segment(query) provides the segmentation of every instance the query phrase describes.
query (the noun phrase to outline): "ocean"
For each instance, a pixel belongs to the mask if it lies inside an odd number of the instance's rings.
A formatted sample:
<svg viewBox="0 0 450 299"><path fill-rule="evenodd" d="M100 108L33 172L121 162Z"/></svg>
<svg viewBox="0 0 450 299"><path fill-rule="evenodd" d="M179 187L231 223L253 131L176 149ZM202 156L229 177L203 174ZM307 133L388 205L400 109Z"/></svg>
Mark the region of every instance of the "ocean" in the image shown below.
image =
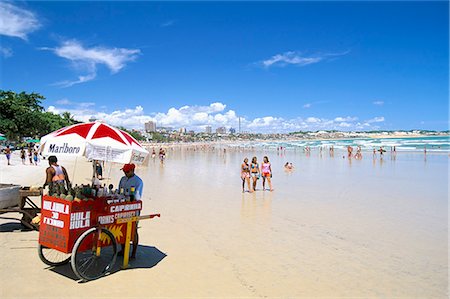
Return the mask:
<svg viewBox="0 0 450 299"><path fill-rule="evenodd" d="M389 151L395 147L396 151L421 152L426 148L427 152L450 152L450 136L431 136L429 137L395 138L353 138L349 139L317 140L280 141L254 142L236 144L230 145L234 147L251 147L267 149L275 149L281 146L288 150L302 150L308 146L312 149L317 148L329 148L332 146L336 149L344 149L349 145L354 147L359 146L361 147L362 151L370 151L382 147L387 151Z"/></svg>

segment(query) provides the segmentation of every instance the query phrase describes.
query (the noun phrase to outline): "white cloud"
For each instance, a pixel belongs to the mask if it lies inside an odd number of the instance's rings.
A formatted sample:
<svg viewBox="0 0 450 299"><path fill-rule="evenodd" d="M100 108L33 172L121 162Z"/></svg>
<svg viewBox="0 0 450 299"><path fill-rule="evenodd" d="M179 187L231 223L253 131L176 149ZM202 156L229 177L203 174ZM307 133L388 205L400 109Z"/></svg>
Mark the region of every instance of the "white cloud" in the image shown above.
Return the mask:
<svg viewBox="0 0 450 299"><path fill-rule="evenodd" d="M2 1L0 4L0 35L2 35L21 38L21 39L26 40L28 34L40 28L41 25L35 14L32 12L13 5L11 3Z"/></svg>
<svg viewBox="0 0 450 299"><path fill-rule="evenodd" d="M70 105L73 103L71 102L66 98L62 98L64 99L57 100L56 103L56 104L61 105Z"/></svg>
<svg viewBox="0 0 450 299"><path fill-rule="evenodd" d="M313 105L310 103L306 103L308 104L304 104L303 107L304 108L306 109L311 107Z"/></svg>
<svg viewBox="0 0 450 299"><path fill-rule="evenodd" d="M307 123L316 123L321 122L321 119L320 118L312 117L308 117L306 120Z"/></svg>
<svg viewBox="0 0 450 299"><path fill-rule="evenodd" d="M373 101L374 106L375 105L382 106L384 105L384 101L378 100L377 101Z"/></svg>
<svg viewBox="0 0 450 299"><path fill-rule="evenodd" d="M382 117L377 117L370 119L365 122L369 123L373 123L384 122L385 120L385 118L381 116Z"/></svg>
<svg viewBox="0 0 450 299"><path fill-rule="evenodd" d="M13 52L11 48L7 47L0 46L0 55L4 57L4 58L8 58L12 56L13 54Z"/></svg>
<svg viewBox="0 0 450 299"><path fill-rule="evenodd" d="M163 23L161 23L160 27L169 27L175 24L175 20L171 20L167 21Z"/></svg>
<svg viewBox="0 0 450 299"><path fill-rule="evenodd" d="M122 126L135 129L143 129L145 122L150 121L155 121L157 126L172 127L176 129L184 127L189 130L200 131L204 131L205 126L209 125L214 128L223 126L228 127L238 128L239 117L234 110L225 110L226 105L219 102L203 106L190 106L188 105L178 108L173 107L164 112L153 113L155 112L146 113L141 105L128 109L109 112L105 111L106 107L97 107L90 102L77 103L64 99L60 102L61 107L50 106L47 110L56 113L60 113L67 111L73 115L75 119L82 121L88 121L89 118L94 117L115 126ZM280 132L330 130L361 130L378 129L377 124L384 121L384 117L380 116L362 122L358 122L358 117L352 116L340 117L340 116L330 119L311 116L302 118L300 117L289 119L267 115L250 119L246 117L241 117L241 125L242 131L267 133ZM63 106L64 103L71 103L72 107Z"/></svg>
<svg viewBox="0 0 450 299"><path fill-rule="evenodd" d="M307 56L299 52L293 51L289 51L281 54L277 54L273 56L268 59L261 61L259 64L266 68L273 66L277 66L282 67L289 65L304 66L317 63L328 59L333 57L345 55L350 52L348 51L341 53L333 53L319 54Z"/></svg>
<svg viewBox="0 0 450 299"><path fill-rule="evenodd" d="M337 117L333 120L336 122L348 122L348 121L352 122L358 120L358 118L356 117L352 117L348 116L346 117Z"/></svg>
<svg viewBox="0 0 450 299"><path fill-rule="evenodd" d="M88 73L85 75L79 75L77 80L68 81L68 80L56 83L59 86L66 87L90 81L96 78L97 74L97 69L99 65L105 65L113 74L118 72L124 68L128 62L135 61L141 52L139 49L114 48L98 47L92 47L90 48L84 47L79 41L73 40L63 42L60 47L52 48L41 48L44 50L50 50L60 57L70 60L75 68Z"/></svg>

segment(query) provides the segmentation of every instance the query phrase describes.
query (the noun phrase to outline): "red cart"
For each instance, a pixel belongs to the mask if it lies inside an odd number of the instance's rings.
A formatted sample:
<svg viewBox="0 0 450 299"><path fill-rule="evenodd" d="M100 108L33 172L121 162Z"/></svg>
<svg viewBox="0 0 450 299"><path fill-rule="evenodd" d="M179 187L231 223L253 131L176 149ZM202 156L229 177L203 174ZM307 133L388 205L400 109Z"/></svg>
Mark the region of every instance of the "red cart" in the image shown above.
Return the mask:
<svg viewBox="0 0 450 299"><path fill-rule="evenodd" d="M98 197L82 201L70 201L50 196L42 196L41 219L39 233L39 256L45 264L53 266L63 265L70 261L73 270L77 277L85 281L96 279L108 273L114 264L118 253L118 244L125 244L127 223L118 223L118 219L128 219L138 215L142 208L141 200L131 202L115 200L109 197ZM133 222L131 241L134 239L136 222Z"/></svg>

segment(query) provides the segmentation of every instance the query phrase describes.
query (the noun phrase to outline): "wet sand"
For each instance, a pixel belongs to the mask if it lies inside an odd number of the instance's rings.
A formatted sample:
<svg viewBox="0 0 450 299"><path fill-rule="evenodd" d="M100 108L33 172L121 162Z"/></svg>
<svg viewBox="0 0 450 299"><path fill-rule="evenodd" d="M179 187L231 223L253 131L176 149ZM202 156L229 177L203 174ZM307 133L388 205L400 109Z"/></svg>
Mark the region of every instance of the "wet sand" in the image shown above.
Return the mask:
<svg viewBox="0 0 450 299"><path fill-rule="evenodd" d="M69 266L51 269L41 262L37 254L37 232L20 232L20 226L0 219L0 260L1 298L89 298L208 297L267 297L271 298L316 297L346 298L350 297L375 298L448 298L448 155L428 155L399 153L394 161L388 153L382 161L366 153L362 161L343 159L340 151L331 159L327 153L312 152L310 158L300 152L290 152L280 155L275 152L228 152L224 155L222 150L207 152L170 150L163 166L157 160L136 171L144 179L144 214L161 213L161 218L140 221L140 246L137 259L131 262L131 269L119 271L93 282L77 284ZM256 193L242 193L239 169L242 158L257 155L259 162L266 153L272 162L274 192L262 191L260 181ZM7 167L4 155L0 158L0 182L26 185L43 184L46 160L39 166L22 166L16 155L13 166ZM74 183L87 183L91 173L91 165L79 157L76 167ZM121 175L119 164L115 165L109 176L115 186ZM74 161L61 161L73 178ZM293 162L296 168L293 172L285 172L283 166L286 161ZM108 166L103 173L108 176Z"/></svg>

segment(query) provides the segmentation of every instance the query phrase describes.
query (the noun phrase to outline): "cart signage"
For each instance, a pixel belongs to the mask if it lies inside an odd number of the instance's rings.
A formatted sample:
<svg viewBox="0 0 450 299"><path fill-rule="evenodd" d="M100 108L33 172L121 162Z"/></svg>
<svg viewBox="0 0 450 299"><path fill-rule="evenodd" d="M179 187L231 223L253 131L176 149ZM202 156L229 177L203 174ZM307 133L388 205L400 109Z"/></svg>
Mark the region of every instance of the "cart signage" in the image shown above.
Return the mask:
<svg viewBox="0 0 450 299"><path fill-rule="evenodd" d="M46 210L58 213L69 214L69 205L61 203L50 201L44 200L43 203L43 209Z"/></svg>
<svg viewBox="0 0 450 299"><path fill-rule="evenodd" d="M111 206L110 208L110 212L114 213L118 212L136 210L141 210L141 202L139 202L135 203L122 205Z"/></svg>
<svg viewBox="0 0 450 299"><path fill-rule="evenodd" d="M70 222L70 229L78 229L83 228L90 227L90 223L91 223L90 219L91 215L91 211L87 211L85 212L81 212L71 213Z"/></svg>

